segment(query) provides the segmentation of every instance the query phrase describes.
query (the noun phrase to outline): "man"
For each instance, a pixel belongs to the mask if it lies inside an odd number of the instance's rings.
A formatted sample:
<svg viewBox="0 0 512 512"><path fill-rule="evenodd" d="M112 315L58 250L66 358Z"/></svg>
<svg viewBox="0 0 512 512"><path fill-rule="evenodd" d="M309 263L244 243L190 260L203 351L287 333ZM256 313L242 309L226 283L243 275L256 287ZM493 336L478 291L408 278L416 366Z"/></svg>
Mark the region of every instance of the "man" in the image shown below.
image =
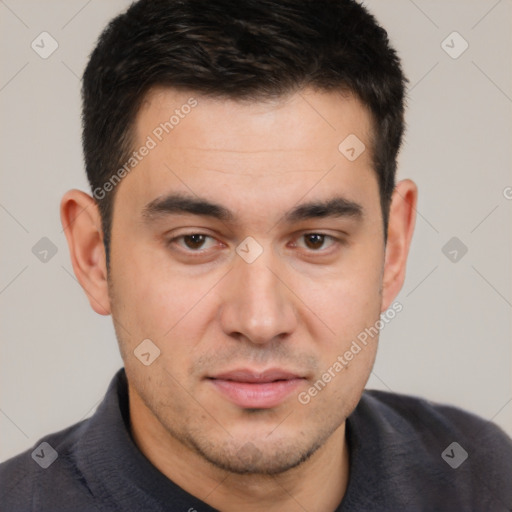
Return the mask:
<svg viewBox="0 0 512 512"><path fill-rule="evenodd" d="M97 314L112 315L124 364L93 417L44 439L35 448L3 464L0 470L2 511L170 510L175 511L396 511L511 510L512 443L498 427L457 409L391 393L363 391L374 362L379 328L400 311L400 303L393 302L403 283L408 250L413 232L417 189L410 179L395 183L396 158L402 140L405 78L385 32L365 9L353 0L219 0L150 0L137 2L108 25L91 57L83 78L83 145L92 196L74 189L65 195L60 208L75 273Z"/></svg>

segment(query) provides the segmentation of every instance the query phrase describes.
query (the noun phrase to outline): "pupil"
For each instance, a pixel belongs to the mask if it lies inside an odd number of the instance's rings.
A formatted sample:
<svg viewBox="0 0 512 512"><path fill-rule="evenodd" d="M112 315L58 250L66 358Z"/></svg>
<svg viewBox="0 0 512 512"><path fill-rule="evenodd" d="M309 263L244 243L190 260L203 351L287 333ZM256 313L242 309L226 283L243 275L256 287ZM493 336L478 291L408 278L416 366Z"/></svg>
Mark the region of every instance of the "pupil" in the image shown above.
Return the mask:
<svg viewBox="0 0 512 512"><path fill-rule="evenodd" d="M204 235L194 234L196 235L188 235L185 237L185 241L186 245L190 248L196 249L201 247L203 245L204 241Z"/></svg>
<svg viewBox="0 0 512 512"><path fill-rule="evenodd" d="M310 234L312 235L307 235L306 240L307 240L306 244L309 248L313 248L317 249L321 247L323 245L324 239L324 235L316 234Z"/></svg>

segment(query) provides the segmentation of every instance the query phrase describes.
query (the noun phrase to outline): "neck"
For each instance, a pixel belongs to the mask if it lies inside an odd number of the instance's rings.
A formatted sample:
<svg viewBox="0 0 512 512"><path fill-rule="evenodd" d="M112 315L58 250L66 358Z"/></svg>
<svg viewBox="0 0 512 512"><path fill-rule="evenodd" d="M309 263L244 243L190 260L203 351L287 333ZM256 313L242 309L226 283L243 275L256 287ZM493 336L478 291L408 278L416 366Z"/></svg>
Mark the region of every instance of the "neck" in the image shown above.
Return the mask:
<svg viewBox="0 0 512 512"><path fill-rule="evenodd" d="M319 449L306 461L297 467L277 475L246 474L242 475L228 472L214 466L194 451L170 435L143 403L136 393L130 392L130 414L132 435L138 447L159 471L187 492L222 512L233 512L241 510L245 512L276 512L284 510L291 512L309 510L335 511L344 496L348 481L349 467L349 455L345 435L345 422L341 425Z"/></svg>

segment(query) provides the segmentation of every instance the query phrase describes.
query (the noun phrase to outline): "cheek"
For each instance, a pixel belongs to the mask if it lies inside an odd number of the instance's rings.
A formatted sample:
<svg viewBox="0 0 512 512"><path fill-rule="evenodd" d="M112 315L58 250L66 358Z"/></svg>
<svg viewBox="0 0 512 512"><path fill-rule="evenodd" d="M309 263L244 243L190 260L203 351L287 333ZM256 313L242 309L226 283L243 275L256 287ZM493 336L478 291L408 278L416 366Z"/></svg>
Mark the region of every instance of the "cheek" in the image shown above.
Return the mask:
<svg viewBox="0 0 512 512"><path fill-rule="evenodd" d="M346 260L341 264L336 272L331 272L313 280L296 279L295 282L300 283L301 289L298 296L307 298L305 302L335 333L337 339L345 339L349 336L357 335L358 332L377 320L380 315L382 262L378 254L371 255L369 250L366 255L360 254Z"/></svg>
<svg viewBox="0 0 512 512"><path fill-rule="evenodd" d="M179 350L175 339L185 337L188 350L192 345L202 331L205 324L209 321L208 312L205 307L208 303L209 291L218 279L214 275L187 276L177 267L162 261L158 264L147 252L133 250L129 259L112 259L113 316L125 326L129 336L123 335L124 341L135 345L141 340L147 338L154 340L157 345L162 348L173 342L173 348Z"/></svg>

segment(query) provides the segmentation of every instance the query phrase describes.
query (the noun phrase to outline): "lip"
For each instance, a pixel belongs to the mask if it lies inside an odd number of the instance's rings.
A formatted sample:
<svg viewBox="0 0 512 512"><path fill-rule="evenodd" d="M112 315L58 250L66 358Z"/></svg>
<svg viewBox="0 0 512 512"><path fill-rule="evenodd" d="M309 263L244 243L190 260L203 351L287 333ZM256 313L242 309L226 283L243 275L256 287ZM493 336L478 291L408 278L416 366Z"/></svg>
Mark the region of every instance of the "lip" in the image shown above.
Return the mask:
<svg viewBox="0 0 512 512"><path fill-rule="evenodd" d="M304 382L305 378L298 374L280 369L271 369L261 372L245 369L239 369L220 374L207 378L218 391L226 398L236 405L243 408L262 409L277 407Z"/></svg>

